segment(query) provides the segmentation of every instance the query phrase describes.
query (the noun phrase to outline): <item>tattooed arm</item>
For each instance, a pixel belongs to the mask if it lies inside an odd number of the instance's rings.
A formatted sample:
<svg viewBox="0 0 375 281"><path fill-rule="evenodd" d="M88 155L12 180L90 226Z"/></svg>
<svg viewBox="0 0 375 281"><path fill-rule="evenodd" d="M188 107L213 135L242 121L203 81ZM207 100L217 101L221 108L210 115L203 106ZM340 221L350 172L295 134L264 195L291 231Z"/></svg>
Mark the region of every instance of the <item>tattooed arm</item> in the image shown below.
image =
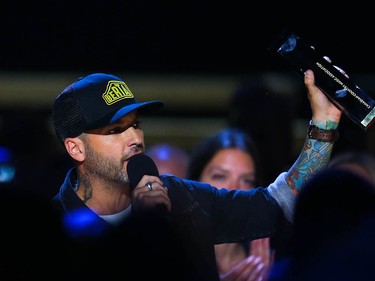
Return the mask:
<svg viewBox="0 0 375 281"><path fill-rule="evenodd" d="M327 166L333 149L333 142L323 142L313 139L311 139L307 136L303 149L299 157L295 163L287 173L286 180L294 193L298 193L303 183L319 170ZM335 106L314 84L314 73L310 70L305 72L304 82L308 91L308 97L312 111L312 123L321 129L328 130L337 129L342 113L342 111Z"/></svg>
<svg viewBox="0 0 375 281"><path fill-rule="evenodd" d="M288 185L291 189L294 194L298 194L301 188L302 184L310 178L314 174L319 170L327 166L331 155L333 146L333 142L324 142L318 141L314 139L306 138L302 151L297 160L287 173L285 179Z"/></svg>
<svg viewBox="0 0 375 281"><path fill-rule="evenodd" d="M301 190L303 183L319 170L327 166L331 156L334 142L321 141L311 138L306 134L306 139L300 155L289 171L280 175L268 188L270 193L277 201L283 210L287 218L292 221L293 212L295 200L295 195ZM304 82L308 91L308 97L312 112L312 117L311 122L319 128L326 130L331 130L337 128L343 112L335 106L314 84L314 76L313 71L309 70L305 72Z"/></svg>

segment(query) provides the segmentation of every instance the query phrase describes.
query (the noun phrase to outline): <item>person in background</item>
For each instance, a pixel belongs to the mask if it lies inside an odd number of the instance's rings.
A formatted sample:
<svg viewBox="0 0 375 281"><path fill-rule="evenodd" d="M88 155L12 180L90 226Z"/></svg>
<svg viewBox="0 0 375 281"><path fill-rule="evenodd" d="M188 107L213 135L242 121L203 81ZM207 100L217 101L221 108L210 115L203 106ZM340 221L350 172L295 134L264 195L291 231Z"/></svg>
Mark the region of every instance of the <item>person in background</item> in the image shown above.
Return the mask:
<svg viewBox="0 0 375 281"><path fill-rule="evenodd" d="M51 203L59 212L67 232L76 242L78 249L71 254L83 272L98 277L126 275L137 271L137 280L146 280L166 277L175 268L181 268L181 263L185 270L178 280L220 280L213 245L268 237L277 231L280 215L292 222L295 200L303 182L328 164L332 151L342 113L315 85L313 71L307 69L304 80L312 112L311 122L307 130L305 143L298 158L288 171L283 172L268 186L255 188L251 191L219 189L209 184L168 175L157 175L143 170L144 166L140 164L135 171L141 175L140 180L133 180L134 173L128 172L129 165L135 159L143 159L145 148L144 136L140 116L162 108L165 104L159 100L138 102L124 81L119 76L103 73L93 73L79 79L66 87L55 99L52 106L52 118L56 134L74 164ZM172 231L178 233L178 239L186 259L180 260L181 256L171 257L167 260L154 258L160 253L159 240L142 220L154 217L161 223L156 232L165 225L170 226ZM147 246L148 251L136 251L137 258L133 258L133 253L127 247L142 246L144 242L153 243L156 250ZM110 247L103 247L105 255L91 250L97 243L101 244L103 239L110 243ZM254 273L254 278L261 278L264 274L265 267L261 264ZM141 221L131 227L120 227L133 219ZM112 239L112 234L120 229L124 232ZM137 233L142 234L147 240L139 240ZM140 263L146 270L136 271ZM136 234L125 238L129 232Z"/></svg>
<svg viewBox="0 0 375 281"><path fill-rule="evenodd" d="M270 274L270 281L340 281L373 280L375 272L375 244L373 239L375 232L375 190L371 181L354 170L339 165L321 170L305 182L296 202L294 224L295 231L292 240L290 254L282 260L275 262Z"/></svg>
<svg viewBox="0 0 375 281"><path fill-rule="evenodd" d="M372 155L364 151L350 150L348 151L343 151L336 154L334 156L329 163L329 167L339 167L348 169L358 173L363 176L369 180L375 185L375 157Z"/></svg>
<svg viewBox="0 0 375 281"><path fill-rule="evenodd" d="M213 185L219 188L225 187L231 189L249 190L258 186L258 171L259 167L258 152L255 144L251 136L241 129L228 127L204 139L193 148L190 157L190 162L188 168L188 175L189 179L207 182L208 181Z"/></svg>
<svg viewBox="0 0 375 281"><path fill-rule="evenodd" d="M188 171L188 178L199 181L208 183L220 189L225 188L232 190L251 190L257 187L258 172L259 166L258 153L255 143L249 134L243 130L232 127L228 127L223 129L217 133L204 139L193 148L191 155L191 159ZM237 280L238 274L250 281L254 270L261 262L266 268L270 267L274 258L270 243L270 237L250 241L246 240L241 242L220 244L215 245L215 251L216 259L221 280Z"/></svg>
<svg viewBox="0 0 375 281"><path fill-rule="evenodd" d="M146 147L145 151L146 155L150 156L155 163L158 169L160 174L172 174L176 176L181 178L185 178L186 176L189 160L189 154L185 150L181 148L176 145L169 143L158 143L151 146Z"/></svg>

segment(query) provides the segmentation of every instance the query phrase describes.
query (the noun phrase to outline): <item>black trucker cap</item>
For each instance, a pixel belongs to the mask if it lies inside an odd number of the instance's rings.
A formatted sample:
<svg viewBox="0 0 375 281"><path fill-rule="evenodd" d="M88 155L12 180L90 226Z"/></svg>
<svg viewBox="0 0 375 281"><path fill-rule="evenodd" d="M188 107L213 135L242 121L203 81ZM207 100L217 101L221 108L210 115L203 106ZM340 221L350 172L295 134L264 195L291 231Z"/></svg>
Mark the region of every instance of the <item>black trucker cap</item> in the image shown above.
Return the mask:
<svg viewBox="0 0 375 281"><path fill-rule="evenodd" d="M124 81L118 77L110 74L100 73L96 73L80 78L75 82L68 86L58 95L53 103L52 110L53 125L58 138L63 141L66 137L76 137L82 133L89 130L103 127L116 121L130 112L137 109L142 113L147 113L163 107L164 103L158 100L142 102L138 102Z"/></svg>

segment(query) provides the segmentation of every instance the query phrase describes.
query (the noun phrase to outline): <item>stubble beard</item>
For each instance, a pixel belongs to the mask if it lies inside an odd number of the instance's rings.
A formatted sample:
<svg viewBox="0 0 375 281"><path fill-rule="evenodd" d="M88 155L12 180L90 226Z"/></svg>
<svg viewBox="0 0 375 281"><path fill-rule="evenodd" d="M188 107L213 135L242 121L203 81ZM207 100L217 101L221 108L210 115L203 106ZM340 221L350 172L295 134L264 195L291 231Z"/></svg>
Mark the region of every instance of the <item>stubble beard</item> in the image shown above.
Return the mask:
<svg viewBox="0 0 375 281"><path fill-rule="evenodd" d="M108 181L113 182L117 184L129 184L129 180L128 175L124 167L124 163L127 158L126 156L123 157L118 161L113 160L113 159L97 153L88 145L86 151L86 167L89 173L93 176L103 180L104 179Z"/></svg>

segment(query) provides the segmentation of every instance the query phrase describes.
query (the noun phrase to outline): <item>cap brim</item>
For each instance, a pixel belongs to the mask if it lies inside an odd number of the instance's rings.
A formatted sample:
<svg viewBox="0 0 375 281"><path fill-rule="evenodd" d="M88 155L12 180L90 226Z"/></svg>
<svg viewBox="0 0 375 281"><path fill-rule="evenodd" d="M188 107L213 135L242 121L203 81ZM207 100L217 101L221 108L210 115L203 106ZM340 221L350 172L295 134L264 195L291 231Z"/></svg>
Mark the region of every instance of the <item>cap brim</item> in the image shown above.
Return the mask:
<svg viewBox="0 0 375 281"><path fill-rule="evenodd" d="M115 115L111 118L110 123L116 122L118 120L127 114L137 109L142 113L149 113L162 108L164 107L164 102L156 100L157 101L141 102L137 103L126 106L117 111Z"/></svg>

